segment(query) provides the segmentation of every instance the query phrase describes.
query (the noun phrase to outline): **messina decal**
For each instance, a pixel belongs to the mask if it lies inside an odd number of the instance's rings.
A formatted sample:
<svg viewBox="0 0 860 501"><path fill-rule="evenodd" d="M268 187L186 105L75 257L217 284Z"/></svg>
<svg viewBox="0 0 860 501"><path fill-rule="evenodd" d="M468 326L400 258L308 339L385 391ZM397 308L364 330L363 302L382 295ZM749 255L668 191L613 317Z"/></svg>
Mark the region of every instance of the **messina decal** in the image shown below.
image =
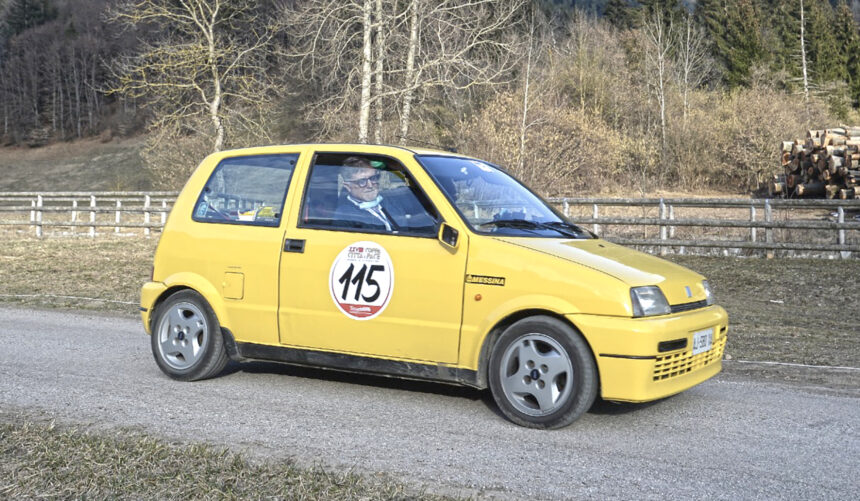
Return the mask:
<svg viewBox="0 0 860 501"><path fill-rule="evenodd" d="M466 274L466 283L500 286L505 286L505 278L503 277L486 276L480 275Z"/></svg>
<svg viewBox="0 0 860 501"><path fill-rule="evenodd" d="M361 241L349 245L340 252L332 264L329 281L331 296L340 311L349 317L358 320L369 320L381 314L387 306L392 295L394 282L393 266L389 255L381 245L368 241Z"/></svg>

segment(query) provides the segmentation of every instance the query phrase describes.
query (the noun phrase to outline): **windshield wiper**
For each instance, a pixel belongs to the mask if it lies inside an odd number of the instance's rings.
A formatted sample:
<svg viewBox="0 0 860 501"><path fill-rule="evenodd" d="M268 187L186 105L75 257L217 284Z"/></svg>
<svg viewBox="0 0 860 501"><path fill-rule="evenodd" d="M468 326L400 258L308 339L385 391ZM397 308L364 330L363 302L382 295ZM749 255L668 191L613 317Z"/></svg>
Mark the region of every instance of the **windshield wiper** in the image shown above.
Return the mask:
<svg viewBox="0 0 860 501"><path fill-rule="evenodd" d="M587 234L579 228L563 221L551 222L541 222L522 219L503 219L486 222L478 225L478 227L485 227L489 226L504 227L528 230L536 230L541 229L554 231L565 236L576 238L581 238L581 236Z"/></svg>
<svg viewBox="0 0 860 501"><path fill-rule="evenodd" d="M479 224L478 227L482 228L490 226L494 226L502 228L513 228L527 230L534 232L537 229L545 229L533 221L522 219L501 219L499 220L494 220Z"/></svg>
<svg viewBox="0 0 860 501"><path fill-rule="evenodd" d="M563 231L569 235L573 236L577 238L584 236L593 237L594 235L590 232L574 224L563 221L555 221L557 222L542 223L560 231Z"/></svg>

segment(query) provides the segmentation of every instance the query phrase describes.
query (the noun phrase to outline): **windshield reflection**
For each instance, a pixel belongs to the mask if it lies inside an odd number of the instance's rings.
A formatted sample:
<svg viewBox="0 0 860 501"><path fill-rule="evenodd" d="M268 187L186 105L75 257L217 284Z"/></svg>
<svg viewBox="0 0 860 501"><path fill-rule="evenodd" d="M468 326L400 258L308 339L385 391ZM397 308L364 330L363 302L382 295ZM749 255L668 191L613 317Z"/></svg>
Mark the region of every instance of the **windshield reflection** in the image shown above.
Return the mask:
<svg viewBox="0 0 860 501"><path fill-rule="evenodd" d="M479 160L457 157L422 155L416 157L455 206L461 215L476 232L510 236L564 238L593 238L589 232L571 223L560 214L509 174L493 165Z"/></svg>

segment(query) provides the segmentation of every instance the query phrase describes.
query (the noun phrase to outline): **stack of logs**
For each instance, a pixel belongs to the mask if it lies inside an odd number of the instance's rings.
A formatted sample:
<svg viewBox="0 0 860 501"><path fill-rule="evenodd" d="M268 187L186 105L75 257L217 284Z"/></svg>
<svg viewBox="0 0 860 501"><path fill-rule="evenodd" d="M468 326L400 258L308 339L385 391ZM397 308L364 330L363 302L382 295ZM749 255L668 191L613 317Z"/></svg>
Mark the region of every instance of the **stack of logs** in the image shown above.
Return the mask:
<svg viewBox="0 0 860 501"><path fill-rule="evenodd" d="M860 198L860 127L840 127L831 129L808 130L806 140L786 141L782 143L780 159L785 174L774 176L768 187L770 196L790 198L836 198L847 199Z"/></svg>

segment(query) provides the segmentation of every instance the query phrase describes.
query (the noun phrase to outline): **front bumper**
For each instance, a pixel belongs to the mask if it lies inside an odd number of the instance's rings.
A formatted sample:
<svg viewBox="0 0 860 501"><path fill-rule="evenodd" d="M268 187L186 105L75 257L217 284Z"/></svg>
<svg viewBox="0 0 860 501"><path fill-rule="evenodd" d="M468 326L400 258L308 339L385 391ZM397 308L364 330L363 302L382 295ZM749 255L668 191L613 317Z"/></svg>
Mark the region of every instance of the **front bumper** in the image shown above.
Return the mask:
<svg viewBox="0 0 860 501"><path fill-rule="evenodd" d="M140 308L141 318L145 330L147 334L151 334L151 316L157 300L167 289L166 285L160 282L148 282L141 288Z"/></svg>
<svg viewBox="0 0 860 501"><path fill-rule="evenodd" d="M721 362L727 337L728 315L722 307L714 305L700 310L649 318L633 318L580 314L568 315L568 319L579 328L594 352L601 382L601 397L607 400L642 402L658 399L683 391L712 377L721 370ZM692 333L708 328L714 328L712 347L709 351L692 355ZM684 346L673 349L665 348L681 344L681 340L685 340ZM663 352L659 350L660 343L665 343Z"/></svg>

